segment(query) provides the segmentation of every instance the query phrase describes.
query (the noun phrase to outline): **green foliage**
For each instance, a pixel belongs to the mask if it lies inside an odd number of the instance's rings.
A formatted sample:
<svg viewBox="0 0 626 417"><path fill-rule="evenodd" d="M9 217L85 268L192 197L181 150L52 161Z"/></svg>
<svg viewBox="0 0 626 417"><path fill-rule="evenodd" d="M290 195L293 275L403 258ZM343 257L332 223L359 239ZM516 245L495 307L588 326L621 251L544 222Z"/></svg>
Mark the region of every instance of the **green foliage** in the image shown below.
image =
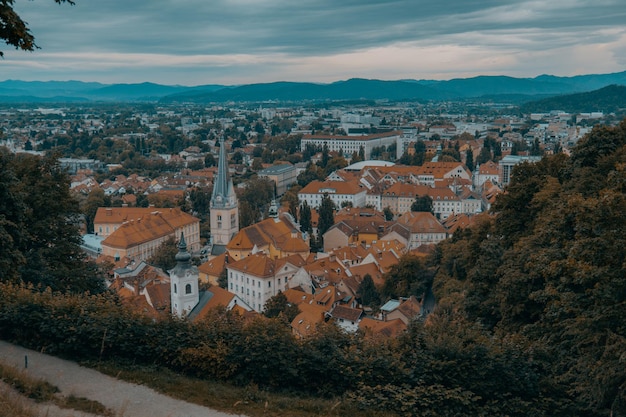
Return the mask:
<svg viewBox="0 0 626 417"><path fill-rule="evenodd" d="M392 211L389 207L385 207L383 210L383 214L385 218L386 221L390 221L393 220L394 215Z"/></svg>
<svg viewBox="0 0 626 417"><path fill-rule="evenodd" d="M523 347L526 341L493 338L461 317L433 316L428 326L414 325L406 335L393 339L368 339L359 334L347 334L331 323L322 324L308 339L297 340L283 321L261 317L248 322L239 314L221 308L210 311L206 317L195 323L164 316L154 320L131 310L110 294L80 296L35 292L31 288L0 283L0 332L6 339L77 360L102 361L114 360L119 363L161 366L199 378L270 390L310 395L343 397L350 404L403 415L418 412L422 415L441 415L442 410L452 414L462 406L468 407L467 414L474 415L489 413L497 415L541 415L537 410L548 409L544 404L544 381L540 380L542 368L535 366ZM404 407L417 402L420 406L412 411Z"/></svg>
<svg viewBox="0 0 626 417"><path fill-rule="evenodd" d="M474 161L474 156L473 151L471 147L469 147L466 153L466 159L465 164L469 171L472 172L474 171L474 166L475 168Z"/></svg>
<svg viewBox="0 0 626 417"><path fill-rule="evenodd" d="M242 189L237 189L238 193L240 217L240 228L246 227L259 221L262 217L274 196L274 182L267 178L257 178L250 179L246 182L246 186Z"/></svg>
<svg viewBox="0 0 626 417"><path fill-rule="evenodd" d="M178 252L178 248L177 244L176 239L171 237L166 240L157 248L155 252L147 261L148 263L161 269L164 271L168 271L172 269L176 266L176 262L175 257Z"/></svg>
<svg viewBox="0 0 626 417"><path fill-rule="evenodd" d="M542 370L552 393L549 397L564 415L618 415L623 412L626 393L626 372L623 363L623 353L626 349L626 216L626 120L616 127L597 127L575 147L570 158L560 154L545 158L537 164L521 164L514 169L511 183L493 206L495 218L458 233L450 240L440 245L435 258L439 270L434 287L441 305L461 311L470 321L482 323L495 337L526 339L526 350L535 352L535 362Z"/></svg>
<svg viewBox="0 0 626 417"><path fill-rule="evenodd" d="M311 210L306 200L300 205L299 213L300 211L300 227L302 232L306 232L311 233L312 231L311 214Z"/></svg>
<svg viewBox="0 0 626 417"><path fill-rule="evenodd" d="M418 212L428 212L432 213L433 209L433 204L432 199L427 195L422 196L416 196L415 200L411 206L411 211Z"/></svg>
<svg viewBox="0 0 626 417"><path fill-rule="evenodd" d="M432 285L433 277L433 273L424 263L420 257L408 254L402 256L397 264L393 265L385 275L385 281L381 290L381 296L385 299L404 297L412 295L421 298L427 289Z"/></svg>
<svg viewBox="0 0 626 417"><path fill-rule="evenodd" d="M80 248L81 238L78 227L79 211L78 203L69 193L69 176L60 167L55 157L51 155L43 158L26 154L13 155L4 150L0 150L0 209L0 250L1 280L7 280L29 282L56 290L75 292L100 292L104 290L104 283L98 269L93 262L87 262L84 254Z"/></svg>
<svg viewBox="0 0 626 417"><path fill-rule="evenodd" d="M331 227L334 225L334 211L335 207L333 202L327 194L323 195L318 211L319 212L318 229L318 235L321 236Z"/></svg>
<svg viewBox="0 0 626 417"><path fill-rule="evenodd" d="M265 304L263 313L265 317L271 318L282 317L286 324L290 325L291 321L300 313L299 306L289 303L285 295L281 290L276 295L270 298Z"/></svg>
<svg viewBox="0 0 626 417"><path fill-rule="evenodd" d="M315 164L310 163L307 167L305 171L301 172L297 177L297 181L299 186L304 187L309 183L316 180L321 181L325 179L326 175L326 171L322 168Z"/></svg>
<svg viewBox="0 0 626 417"><path fill-rule="evenodd" d="M367 306L375 308L380 306L380 295L376 287L370 274L366 274L363 279L358 288L357 292L357 296L363 306Z"/></svg>

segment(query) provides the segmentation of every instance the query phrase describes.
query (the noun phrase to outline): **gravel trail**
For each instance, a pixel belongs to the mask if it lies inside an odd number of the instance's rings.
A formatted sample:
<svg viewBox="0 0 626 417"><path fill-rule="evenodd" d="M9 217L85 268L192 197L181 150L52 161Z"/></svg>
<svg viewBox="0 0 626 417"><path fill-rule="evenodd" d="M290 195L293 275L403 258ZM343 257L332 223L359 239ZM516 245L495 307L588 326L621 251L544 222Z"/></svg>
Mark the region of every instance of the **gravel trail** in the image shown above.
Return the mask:
<svg viewBox="0 0 626 417"><path fill-rule="evenodd" d="M88 368L83 367L73 362L61 359L2 341L0 341L0 361L24 371L30 376L45 380L58 387L64 396L74 395L97 401L116 413L116 417L232 417L237 415L224 413L208 408L178 400L159 393L147 387L122 381ZM86 413L74 412L71 416L84 416ZM25 361L27 356L27 368Z"/></svg>

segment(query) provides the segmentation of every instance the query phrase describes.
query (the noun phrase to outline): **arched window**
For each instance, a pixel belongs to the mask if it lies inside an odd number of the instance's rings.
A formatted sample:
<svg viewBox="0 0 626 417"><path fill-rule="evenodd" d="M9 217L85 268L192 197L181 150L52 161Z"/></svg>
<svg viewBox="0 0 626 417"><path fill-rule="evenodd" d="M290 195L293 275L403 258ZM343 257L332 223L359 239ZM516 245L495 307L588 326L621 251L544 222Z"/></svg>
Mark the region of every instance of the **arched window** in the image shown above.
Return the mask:
<svg viewBox="0 0 626 417"><path fill-rule="evenodd" d="M191 284L186 284L185 289L185 294L191 294L192 290Z"/></svg>

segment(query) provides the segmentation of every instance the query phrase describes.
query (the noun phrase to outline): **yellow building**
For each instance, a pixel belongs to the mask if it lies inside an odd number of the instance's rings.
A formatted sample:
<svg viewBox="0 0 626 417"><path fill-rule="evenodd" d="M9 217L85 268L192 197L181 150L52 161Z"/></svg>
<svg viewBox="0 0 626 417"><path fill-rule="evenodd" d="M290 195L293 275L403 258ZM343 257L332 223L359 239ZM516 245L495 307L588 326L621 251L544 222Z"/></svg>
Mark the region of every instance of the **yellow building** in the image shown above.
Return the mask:
<svg viewBox="0 0 626 417"><path fill-rule="evenodd" d="M150 211L133 211L137 208L121 207L123 208L100 208L97 213L103 212L105 222L96 215L95 230L107 230L108 234L102 242L102 255L109 256L115 259L129 258L137 261L146 260L154 254L161 244L170 238L178 239L183 232L188 246L192 251L200 250L200 232L199 219L184 212L178 208L166 209L147 209Z"/></svg>

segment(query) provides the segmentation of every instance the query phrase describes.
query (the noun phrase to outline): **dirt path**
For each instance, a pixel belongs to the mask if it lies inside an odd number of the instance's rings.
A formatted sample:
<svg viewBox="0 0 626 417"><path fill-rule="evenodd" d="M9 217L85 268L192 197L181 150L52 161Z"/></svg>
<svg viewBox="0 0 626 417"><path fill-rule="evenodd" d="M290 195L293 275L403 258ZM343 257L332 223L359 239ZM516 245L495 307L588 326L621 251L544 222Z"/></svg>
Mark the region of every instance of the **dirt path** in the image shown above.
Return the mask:
<svg viewBox="0 0 626 417"><path fill-rule="evenodd" d="M58 387L65 396L73 395L97 401L115 412L117 417L232 417L235 415L220 412L204 407L171 398L146 387L121 381L88 368L82 367L75 363L44 354L2 341L0 341L0 360L25 372L31 376L45 380ZM74 416L83 416L85 413L75 412ZM25 357L29 359L25 370Z"/></svg>

